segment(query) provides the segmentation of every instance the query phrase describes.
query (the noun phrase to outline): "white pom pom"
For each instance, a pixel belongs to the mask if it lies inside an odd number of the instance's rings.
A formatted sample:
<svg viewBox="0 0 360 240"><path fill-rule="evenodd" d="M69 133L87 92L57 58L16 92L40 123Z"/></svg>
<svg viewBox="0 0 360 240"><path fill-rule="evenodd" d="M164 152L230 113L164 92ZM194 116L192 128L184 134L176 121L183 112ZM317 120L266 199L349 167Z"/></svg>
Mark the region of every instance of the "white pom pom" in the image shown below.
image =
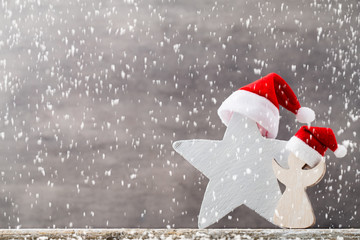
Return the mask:
<svg viewBox="0 0 360 240"><path fill-rule="evenodd" d="M315 113L312 109L305 107L301 107L298 111L296 115L296 118L299 122L304 123L309 123L315 120Z"/></svg>
<svg viewBox="0 0 360 240"><path fill-rule="evenodd" d="M346 150L345 146L341 145L338 145L338 147L334 153L337 158L341 158L345 156L347 153L347 148Z"/></svg>

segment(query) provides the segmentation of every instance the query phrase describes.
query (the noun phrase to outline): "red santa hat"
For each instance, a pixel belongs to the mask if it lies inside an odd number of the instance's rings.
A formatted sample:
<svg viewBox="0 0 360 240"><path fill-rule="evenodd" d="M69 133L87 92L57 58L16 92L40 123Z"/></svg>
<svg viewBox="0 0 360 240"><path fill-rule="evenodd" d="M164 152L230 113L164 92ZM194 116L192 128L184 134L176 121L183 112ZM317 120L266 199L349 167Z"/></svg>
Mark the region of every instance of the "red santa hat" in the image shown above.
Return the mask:
<svg viewBox="0 0 360 240"><path fill-rule="evenodd" d="M341 158L345 156L348 150L342 145L337 144L336 138L332 130L329 128L314 127L302 126L296 134L290 139L286 145L286 149L292 152L299 158L307 163L311 167L316 166L320 161L328 148L332 150L337 158Z"/></svg>
<svg viewBox="0 0 360 240"><path fill-rule="evenodd" d="M295 94L285 80L275 73L272 73L252 83L240 88L226 99L218 109L218 114L224 124L227 126L234 112L239 113L257 122L263 136L273 138L277 137L280 116L279 115L279 105L294 113L298 121L302 123L311 123L315 118L315 112L309 108L303 107L302 108Z"/></svg>

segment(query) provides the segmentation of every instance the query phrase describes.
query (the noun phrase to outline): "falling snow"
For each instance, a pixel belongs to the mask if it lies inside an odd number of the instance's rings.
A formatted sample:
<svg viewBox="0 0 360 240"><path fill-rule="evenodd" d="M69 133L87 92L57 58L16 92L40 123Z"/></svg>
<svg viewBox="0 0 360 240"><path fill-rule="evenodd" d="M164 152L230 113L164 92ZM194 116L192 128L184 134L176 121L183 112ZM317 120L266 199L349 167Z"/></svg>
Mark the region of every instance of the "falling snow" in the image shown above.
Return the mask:
<svg viewBox="0 0 360 240"><path fill-rule="evenodd" d="M359 227L360 219L357 213L360 206L359 136L360 124L359 52L360 4L358 0L312 1L258 1L122 0L79 0L75 1L45 0L1 0L0 5L0 144L1 184L0 205L3 213L0 218L2 228L51 227L196 227L203 194L208 180L172 150L172 142L181 139L220 139L225 130L216 112L221 102L235 90L271 72L278 73L287 80L303 104L315 110L317 119L312 125L332 128L339 138L348 148L348 155L343 159L336 159L331 152L327 153L327 173L322 182L308 191L314 207L318 227ZM237 209L214 227L274 227L244 207ZM288 140L300 127L288 113L282 112L278 139Z"/></svg>

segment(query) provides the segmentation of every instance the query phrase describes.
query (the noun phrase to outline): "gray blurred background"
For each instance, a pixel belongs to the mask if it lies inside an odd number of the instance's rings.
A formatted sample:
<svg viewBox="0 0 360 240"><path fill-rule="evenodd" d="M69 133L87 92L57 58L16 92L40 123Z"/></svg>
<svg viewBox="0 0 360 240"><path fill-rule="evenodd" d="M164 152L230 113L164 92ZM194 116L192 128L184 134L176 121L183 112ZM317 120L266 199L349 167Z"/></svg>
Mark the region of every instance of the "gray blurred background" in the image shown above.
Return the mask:
<svg viewBox="0 0 360 240"><path fill-rule="evenodd" d="M360 4L358 0L327 1L323 0L260 1L230 0L207 1L203 0L79 0L75 1L47 0L3 0L0 4L0 210L0 228L57 227L90 227L197 228L197 217L208 180L173 150L171 145L174 140L198 138L221 139L225 129L216 112L222 101L238 88L272 72L280 74L291 86L303 105L315 109L317 120L312 125L333 128L339 143L345 140L348 147L348 156L337 160L331 150L327 152L327 172L321 183L308 190L317 219L316 227L360 227L360 185L359 154L359 49ZM242 205L212 227L275 227ZM294 115L280 108L281 119L278 139L288 140L299 128Z"/></svg>

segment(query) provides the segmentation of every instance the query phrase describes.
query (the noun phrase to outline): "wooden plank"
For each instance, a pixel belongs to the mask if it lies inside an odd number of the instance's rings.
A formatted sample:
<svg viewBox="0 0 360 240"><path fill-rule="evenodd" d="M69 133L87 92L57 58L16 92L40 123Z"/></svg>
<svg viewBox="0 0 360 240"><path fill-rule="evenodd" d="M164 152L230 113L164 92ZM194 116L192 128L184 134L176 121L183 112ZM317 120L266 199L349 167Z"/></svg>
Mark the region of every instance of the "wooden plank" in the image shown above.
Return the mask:
<svg viewBox="0 0 360 240"><path fill-rule="evenodd" d="M343 239L360 239L360 229L15 229L10 229L8 230L0 230L0 240L6 240L12 239L43 240L60 239L69 240L104 239L108 240L123 239L204 239L294 239L298 238L305 239L334 239L338 240Z"/></svg>

